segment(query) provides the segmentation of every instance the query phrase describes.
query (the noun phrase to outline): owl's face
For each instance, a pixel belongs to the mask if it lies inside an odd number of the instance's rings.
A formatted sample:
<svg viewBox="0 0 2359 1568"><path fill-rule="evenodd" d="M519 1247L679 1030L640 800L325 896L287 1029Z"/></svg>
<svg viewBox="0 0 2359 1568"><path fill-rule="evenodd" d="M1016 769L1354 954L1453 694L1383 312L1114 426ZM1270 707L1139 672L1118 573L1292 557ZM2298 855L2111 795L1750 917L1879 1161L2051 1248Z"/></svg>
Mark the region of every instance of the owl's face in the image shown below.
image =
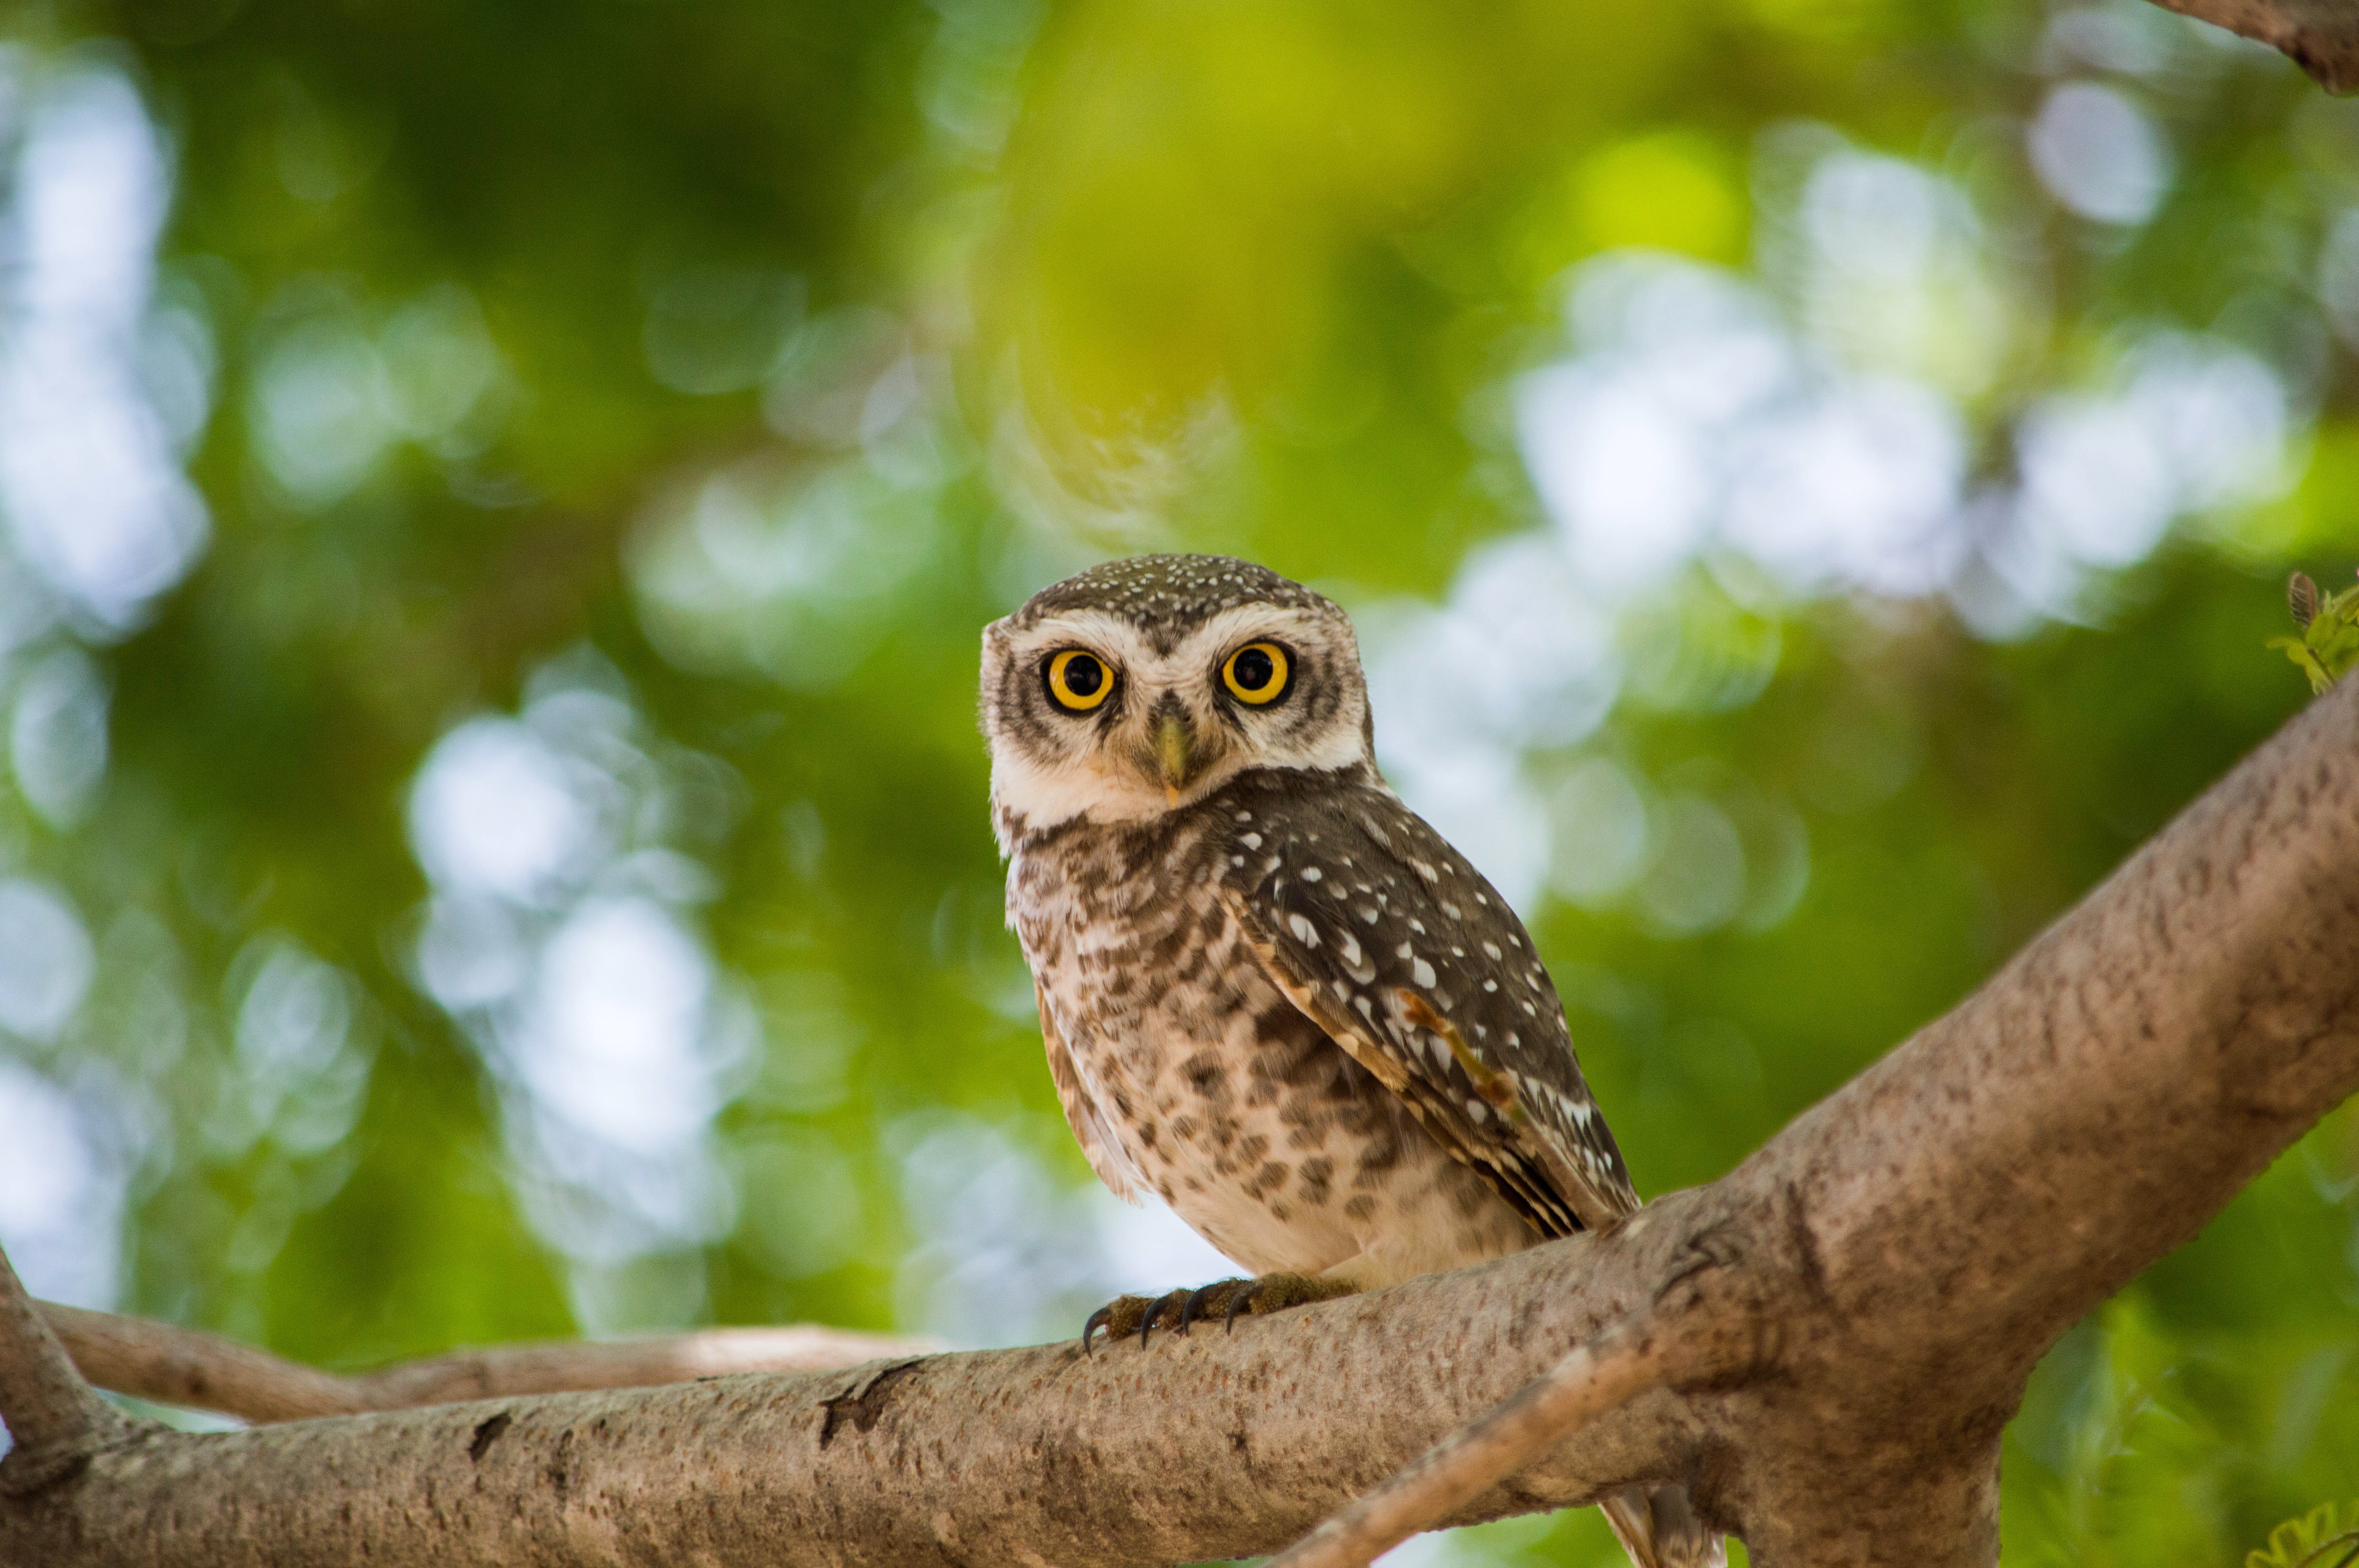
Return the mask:
<svg viewBox="0 0 2359 1568"><path fill-rule="evenodd" d="M993 799L1002 832L1049 827L1082 815L1100 823L1141 821L1190 805L1249 769L1334 770L1373 761L1365 687L1353 631L1343 612L1325 599L1262 568L1220 556L1150 556L1103 565L1040 591L1018 611L985 628L983 651L982 718L993 757Z"/></svg>

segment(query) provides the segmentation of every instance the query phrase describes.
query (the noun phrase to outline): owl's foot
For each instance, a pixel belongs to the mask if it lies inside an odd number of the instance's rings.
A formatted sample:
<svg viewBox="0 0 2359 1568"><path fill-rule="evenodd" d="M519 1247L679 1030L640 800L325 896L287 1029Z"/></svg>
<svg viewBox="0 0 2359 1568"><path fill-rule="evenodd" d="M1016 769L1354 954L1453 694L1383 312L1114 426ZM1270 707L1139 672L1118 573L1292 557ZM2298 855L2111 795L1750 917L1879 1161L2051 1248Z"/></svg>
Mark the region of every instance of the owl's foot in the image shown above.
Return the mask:
<svg viewBox="0 0 2359 1568"><path fill-rule="evenodd" d="M1192 1290L1180 1289L1161 1297L1121 1296L1101 1308L1086 1321L1082 1339L1085 1352L1090 1352L1094 1336L1103 1328L1110 1341L1136 1334L1143 1346L1157 1325L1188 1335L1191 1323L1219 1317L1228 1328L1240 1314L1259 1314L1353 1293L1356 1287L1338 1281L1289 1273L1275 1273L1254 1279L1232 1278Z"/></svg>

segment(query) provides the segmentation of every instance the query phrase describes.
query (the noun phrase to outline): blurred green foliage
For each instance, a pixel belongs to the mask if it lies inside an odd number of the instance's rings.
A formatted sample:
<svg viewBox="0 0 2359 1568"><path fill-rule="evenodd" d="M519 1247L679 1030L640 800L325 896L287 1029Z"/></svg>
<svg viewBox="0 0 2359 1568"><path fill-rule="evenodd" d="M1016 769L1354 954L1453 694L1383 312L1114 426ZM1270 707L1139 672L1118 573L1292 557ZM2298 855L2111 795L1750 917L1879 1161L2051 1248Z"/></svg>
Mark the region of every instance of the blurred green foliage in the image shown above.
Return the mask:
<svg viewBox="0 0 2359 1568"><path fill-rule="evenodd" d="M50 1209L21 1162L0 1228L23 1258L105 1252L82 1292L341 1367L466 1343L707 1322L907 1323L987 1344L1076 1325L1123 1247L1056 1115L988 831L972 686L980 625L1089 559L1150 547L1234 551L1321 586L1362 619L1399 784L1522 898L1642 1190L1707 1182L1976 983L2305 699L2267 652L2288 568L2348 571L2359 546L2359 106L2324 99L2285 61L2129 0L1682 0L1658 7L995 1L675 6L52 0L0 12L0 234L78 233L104 216L38 200L40 148L133 124L170 199L122 355L204 503L202 550L108 613L17 470L1 605L13 769L0 791L0 868L72 994L0 1018L0 1089L84 1130ZM2359 1122L2342 1111L2052 1353L2006 1440L2008 1563L2219 1563L2359 1482ZM1647 343L1721 322L1666 406L1735 406L1751 344L1825 412L1816 424L1729 414L1662 483L1749 452L1687 540L1610 589L1581 576L1618 536L1588 484L1647 437L1579 445L1650 362L1614 290L1674 302ZM1485 600L1563 569L1590 638L1548 685L1552 633L1472 646ZM1614 1562L1603 1524L1587 1515L1464 1531L1439 1550L1500 1563ZM1814 527L1888 517L1925 474L1938 495L1884 556ZM1404 689L1500 716L1463 754ZM0 334L27 388L42 302L27 284ZM149 257L136 223L91 254Z"/></svg>

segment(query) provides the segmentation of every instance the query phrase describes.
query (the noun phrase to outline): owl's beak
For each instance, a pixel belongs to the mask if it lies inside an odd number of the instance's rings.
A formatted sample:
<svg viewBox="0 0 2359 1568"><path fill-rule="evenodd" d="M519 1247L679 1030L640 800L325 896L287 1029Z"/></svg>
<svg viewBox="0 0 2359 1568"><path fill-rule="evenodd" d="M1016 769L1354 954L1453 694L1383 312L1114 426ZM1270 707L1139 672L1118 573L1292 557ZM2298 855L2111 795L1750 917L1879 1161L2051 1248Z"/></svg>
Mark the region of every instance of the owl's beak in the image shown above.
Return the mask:
<svg viewBox="0 0 2359 1568"><path fill-rule="evenodd" d="M1176 806L1181 794L1196 773L1197 756L1191 729L1184 719L1175 714L1166 713L1160 719L1157 731L1157 747L1161 778L1169 804Z"/></svg>

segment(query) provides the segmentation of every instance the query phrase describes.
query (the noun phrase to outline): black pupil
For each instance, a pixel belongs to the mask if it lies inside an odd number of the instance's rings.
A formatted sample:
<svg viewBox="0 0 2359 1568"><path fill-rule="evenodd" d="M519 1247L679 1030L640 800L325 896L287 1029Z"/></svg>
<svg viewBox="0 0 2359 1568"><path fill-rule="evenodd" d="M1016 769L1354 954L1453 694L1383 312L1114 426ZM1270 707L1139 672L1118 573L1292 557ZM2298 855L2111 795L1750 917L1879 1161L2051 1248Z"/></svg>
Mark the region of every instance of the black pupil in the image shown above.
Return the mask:
<svg viewBox="0 0 2359 1568"><path fill-rule="evenodd" d="M1102 665L1091 655L1082 654L1069 660L1064 669L1064 682L1069 690L1076 697L1086 697L1095 694L1103 685L1104 674Z"/></svg>
<svg viewBox="0 0 2359 1568"><path fill-rule="evenodd" d="M1249 648L1237 654L1234 668L1238 684L1245 690L1257 693L1268 687L1275 678L1275 666L1268 653L1259 648Z"/></svg>

